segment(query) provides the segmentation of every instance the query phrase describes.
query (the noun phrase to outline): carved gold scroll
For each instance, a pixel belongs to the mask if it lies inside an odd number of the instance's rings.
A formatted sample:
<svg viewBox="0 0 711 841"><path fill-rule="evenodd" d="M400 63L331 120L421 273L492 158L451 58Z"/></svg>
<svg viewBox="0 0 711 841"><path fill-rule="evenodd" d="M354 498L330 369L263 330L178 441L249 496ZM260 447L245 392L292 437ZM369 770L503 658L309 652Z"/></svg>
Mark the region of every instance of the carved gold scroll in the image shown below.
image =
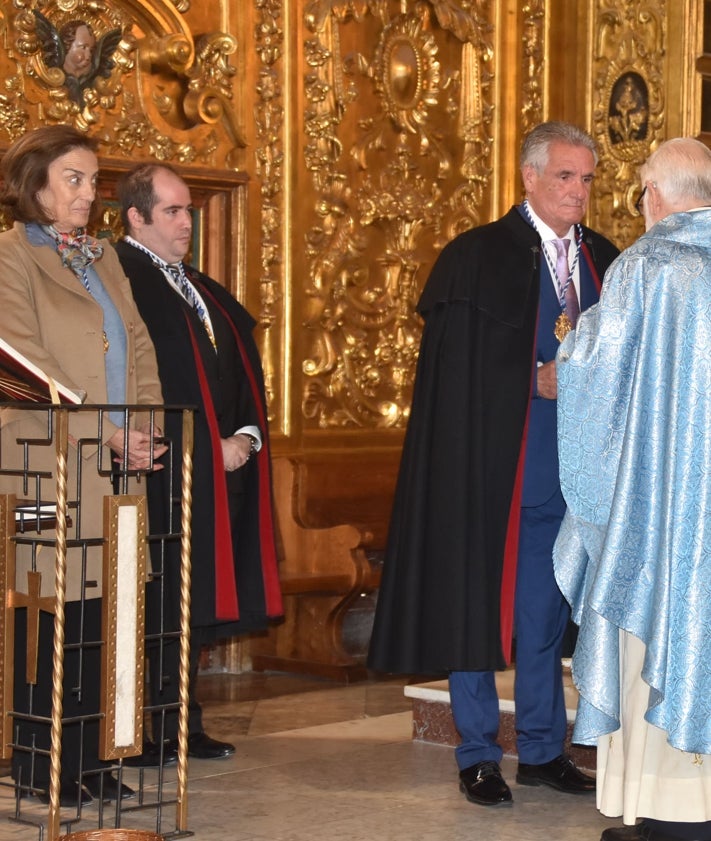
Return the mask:
<svg viewBox="0 0 711 841"><path fill-rule="evenodd" d="M491 4L487 2L455 3L379 4L319 0L306 5L304 20L304 164L310 176L311 224L305 232L305 325L307 330L302 411L308 426L316 429L366 427L380 429L405 425L421 327L414 306L436 252L454 235L486 218L485 198L491 177Z"/></svg>

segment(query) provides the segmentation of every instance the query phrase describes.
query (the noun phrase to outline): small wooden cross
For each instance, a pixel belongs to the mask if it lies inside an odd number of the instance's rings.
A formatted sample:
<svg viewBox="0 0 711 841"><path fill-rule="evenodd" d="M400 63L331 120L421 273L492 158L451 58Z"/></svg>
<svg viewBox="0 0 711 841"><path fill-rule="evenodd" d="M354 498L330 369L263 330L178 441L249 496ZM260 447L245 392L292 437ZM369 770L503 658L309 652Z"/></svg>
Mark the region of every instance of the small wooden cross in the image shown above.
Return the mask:
<svg viewBox="0 0 711 841"><path fill-rule="evenodd" d="M8 605L13 608L22 607L27 607L27 618L26 683L35 685L37 681L37 673L39 638L39 615L41 610L53 614L55 613L55 597L41 597L41 573L37 571L28 571L28 593L26 594L11 589L8 594Z"/></svg>

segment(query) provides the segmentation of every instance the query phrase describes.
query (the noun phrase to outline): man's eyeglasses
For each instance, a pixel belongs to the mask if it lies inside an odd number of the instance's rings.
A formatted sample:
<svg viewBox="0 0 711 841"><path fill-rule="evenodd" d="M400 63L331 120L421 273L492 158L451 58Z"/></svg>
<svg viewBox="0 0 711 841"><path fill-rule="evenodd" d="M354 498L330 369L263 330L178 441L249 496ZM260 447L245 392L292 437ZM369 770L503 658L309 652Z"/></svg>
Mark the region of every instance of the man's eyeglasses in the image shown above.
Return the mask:
<svg viewBox="0 0 711 841"><path fill-rule="evenodd" d="M636 201L635 202L634 207L636 212L639 216L643 216L643 200L645 195L647 191L647 185L645 185Z"/></svg>

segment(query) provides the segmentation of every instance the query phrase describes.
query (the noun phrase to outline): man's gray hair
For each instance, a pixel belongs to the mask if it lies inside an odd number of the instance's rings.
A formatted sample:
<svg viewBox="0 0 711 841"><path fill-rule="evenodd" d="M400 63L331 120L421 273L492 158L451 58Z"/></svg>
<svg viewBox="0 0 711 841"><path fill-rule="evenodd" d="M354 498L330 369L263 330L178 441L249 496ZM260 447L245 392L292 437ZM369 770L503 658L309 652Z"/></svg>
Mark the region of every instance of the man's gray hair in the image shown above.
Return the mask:
<svg viewBox="0 0 711 841"><path fill-rule="evenodd" d="M587 148L593 156L595 166L598 160L597 148L594 140L587 132L572 124L560 121L550 121L537 125L526 137L522 145L520 160L521 168L528 165L532 166L539 175L543 172L548 162L550 145L555 142Z"/></svg>
<svg viewBox="0 0 711 841"><path fill-rule="evenodd" d="M639 171L642 183L649 181L653 182L665 200L674 204L690 199L697 200L700 205L711 204L711 150L700 141L689 137L677 137L664 142L651 155Z"/></svg>

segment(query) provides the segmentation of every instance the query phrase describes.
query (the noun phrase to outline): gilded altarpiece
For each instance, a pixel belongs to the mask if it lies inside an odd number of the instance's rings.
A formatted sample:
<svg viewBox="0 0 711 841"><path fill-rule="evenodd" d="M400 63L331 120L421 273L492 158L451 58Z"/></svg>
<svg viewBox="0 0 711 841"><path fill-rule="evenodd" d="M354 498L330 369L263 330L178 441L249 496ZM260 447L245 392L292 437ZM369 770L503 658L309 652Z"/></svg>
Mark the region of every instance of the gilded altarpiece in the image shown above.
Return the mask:
<svg viewBox="0 0 711 841"><path fill-rule="evenodd" d="M416 3L320 2L307 4L303 21L303 165L299 217L309 220L303 231L303 257L299 262L304 284L303 388L301 401L304 429L340 430L403 427L406 422L420 332L413 310L434 254L458 232L486 220L489 212L493 132L493 5L485 1L458 5L448 2Z"/></svg>
<svg viewBox="0 0 711 841"><path fill-rule="evenodd" d="M702 2L592 0L583 6L564 0L462 0L341 0L226 2L198 8L188 0L90 0L14 0L1 6L0 146L40 122L69 122L102 138L101 157L118 171L135 160L155 158L186 167L204 187L208 205L222 174L237 185L212 203L214 212L196 256L250 306L259 321L271 419L287 450L303 450L302 432L402 429L406 422L420 330L413 307L439 248L458 231L497 216L518 195L516 152L521 135L541 119L561 116L589 126L601 146L601 163L590 221L623 245L640 231L630 220L637 166L676 122L666 100L669 85L681 82L680 110L690 114L698 97L684 68L701 59ZM96 43L91 69L76 78L62 67L58 34L77 18L92 27ZM564 84L586 94L560 106L550 68L562 66ZM572 43L566 63L547 53L550 43ZM243 190L234 173L251 181Z"/></svg>

